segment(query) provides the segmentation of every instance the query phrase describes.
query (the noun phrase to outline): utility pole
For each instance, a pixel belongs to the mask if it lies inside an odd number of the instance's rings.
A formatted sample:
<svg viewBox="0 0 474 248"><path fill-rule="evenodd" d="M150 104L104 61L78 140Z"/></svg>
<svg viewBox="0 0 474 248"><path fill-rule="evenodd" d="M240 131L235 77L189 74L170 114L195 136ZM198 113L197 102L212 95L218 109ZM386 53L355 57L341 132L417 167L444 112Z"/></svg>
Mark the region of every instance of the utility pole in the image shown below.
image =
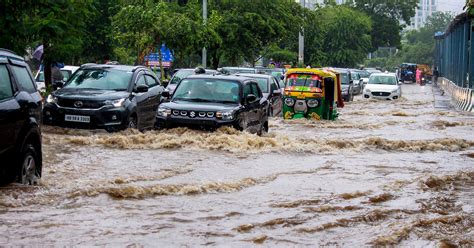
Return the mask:
<svg viewBox="0 0 474 248"><path fill-rule="evenodd" d="M298 60L299 64L304 64L304 31L302 26L301 29L299 33L299 39L298 37L299 43L298 41L299 46L298 53ZM300 0L300 3L303 7L304 8L306 7L305 0Z"/></svg>
<svg viewBox="0 0 474 248"><path fill-rule="evenodd" d="M202 52L202 64L203 68L206 68L207 66L207 52L206 47L203 47ZM204 25L206 25L207 21L207 0L203 0L203 17Z"/></svg>

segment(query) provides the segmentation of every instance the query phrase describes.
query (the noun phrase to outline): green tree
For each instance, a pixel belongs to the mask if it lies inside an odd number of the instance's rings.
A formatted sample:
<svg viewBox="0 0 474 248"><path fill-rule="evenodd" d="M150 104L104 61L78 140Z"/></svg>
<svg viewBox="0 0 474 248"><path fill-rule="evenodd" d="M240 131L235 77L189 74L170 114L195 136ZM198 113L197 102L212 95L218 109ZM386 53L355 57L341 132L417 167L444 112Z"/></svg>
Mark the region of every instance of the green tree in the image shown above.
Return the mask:
<svg viewBox="0 0 474 248"><path fill-rule="evenodd" d="M112 30L113 32L112 21L112 17L118 12L119 0L93 0L90 13L86 21L85 32L83 39L82 53L78 54L78 60L80 63L93 62L105 62L105 60L114 57L114 44Z"/></svg>
<svg viewBox="0 0 474 248"><path fill-rule="evenodd" d="M32 40L31 39L32 31L29 27L25 21L31 14L32 10L31 5L34 2L31 0L20 1L12 0L2 0L0 3L0 11L1 15L0 22L0 43L2 48L9 49L17 53L22 55L26 53L25 49Z"/></svg>
<svg viewBox="0 0 474 248"><path fill-rule="evenodd" d="M415 10L417 6L418 0L353 0L353 3L356 9L363 11L371 17L373 24L373 28L371 33L372 41L372 51L378 50L378 47L395 46L399 47L401 38L399 34L403 27L403 25L398 21L401 20L408 24L410 23L410 19L415 15Z"/></svg>
<svg viewBox="0 0 474 248"><path fill-rule="evenodd" d="M144 56L162 44L166 44L174 53L177 58L183 60L186 54L194 54L204 46L208 47L220 42L220 38L214 30L220 19L213 11L206 26L199 14L198 1L179 2L144 0L132 4L128 3L123 6L113 18L114 33L116 38L120 45L132 48L139 52L138 63L143 63Z"/></svg>
<svg viewBox="0 0 474 248"><path fill-rule="evenodd" d="M340 67L354 67L364 59L371 46L370 43L371 21L369 16L345 6L329 6L320 10L323 14L324 18L323 25L325 28L323 48L326 55L325 65Z"/></svg>
<svg viewBox="0 0 474 248"><path fill-rule="evenodd" d="M283 0L263 0L259 1L245 0L233 0L221 1L215 0L210 2L210 7L218 12L222 17L222 24L216 30L222 38L222 45L218 47L211 47L211 60L214 67L219 66L220 62L225 60L232 65L236 65L245 60L253 65L263 56L267 56L272 52L271 49L275 44L280 44L284 37L290 36L294 36L300 28L297 24L302 22L301 14L302 10L300 6L293 1Z"/></svg>
<svg viewBox="0 0 474 248"><path fill-rule="evenodd" d="M44 48L43 61L45 68L44 72L45 78L45 83L46 87L51 87L51 63L57 61L66 61L71 58L75 54L80 54L82 51L83 37L85 33L86 20L91 9L91 0L45 0L41 1L33 1L31 6L32 10L29 16L25 17L23 21L27 27L33 41L43 44Z"/></svg>

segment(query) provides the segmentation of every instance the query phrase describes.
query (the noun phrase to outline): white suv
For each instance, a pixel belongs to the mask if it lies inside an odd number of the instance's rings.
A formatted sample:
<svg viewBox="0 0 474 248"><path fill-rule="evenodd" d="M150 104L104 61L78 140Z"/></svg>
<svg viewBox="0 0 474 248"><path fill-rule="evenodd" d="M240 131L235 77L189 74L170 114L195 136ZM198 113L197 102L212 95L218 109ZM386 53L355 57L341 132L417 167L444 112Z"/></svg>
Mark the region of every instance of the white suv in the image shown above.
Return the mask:
<svg viewBox="0 0 474 248"><path fill-rule="evenodd" d="M401 89L400 83L396 75L392 73L373 73L370 77L368 82L364 89L364 98L373 98L380 99L395 100L400 98L402 94Z"/></svg>

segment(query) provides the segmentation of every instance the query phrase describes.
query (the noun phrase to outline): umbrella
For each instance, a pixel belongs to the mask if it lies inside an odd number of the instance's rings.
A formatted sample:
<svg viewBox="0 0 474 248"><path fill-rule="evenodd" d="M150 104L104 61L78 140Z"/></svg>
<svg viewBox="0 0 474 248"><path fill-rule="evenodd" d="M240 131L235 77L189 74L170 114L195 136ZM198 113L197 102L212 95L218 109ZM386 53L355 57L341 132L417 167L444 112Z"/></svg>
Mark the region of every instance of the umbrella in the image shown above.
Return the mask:
<svg viewBox="0 0 474 248"><path fill-rule="evenodd" d="M43 45L39 45L41 46L38 46L35 50L33 54L33 58L38 59L36 60L41 61L42 55L43 57L44 50Z"/></svg>

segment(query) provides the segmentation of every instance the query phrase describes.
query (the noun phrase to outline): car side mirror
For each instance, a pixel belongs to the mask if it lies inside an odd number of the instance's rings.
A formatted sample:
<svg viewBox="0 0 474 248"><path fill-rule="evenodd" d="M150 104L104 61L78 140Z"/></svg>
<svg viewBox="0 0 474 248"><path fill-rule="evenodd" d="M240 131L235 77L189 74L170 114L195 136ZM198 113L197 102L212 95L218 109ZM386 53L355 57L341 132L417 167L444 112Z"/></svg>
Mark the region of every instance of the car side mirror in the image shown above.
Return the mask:
<svg viewBox="0 0 474 248"><path fill-rule="evenodd" d="M256 101L257 99L257 97L256 96L252 94L248 94L246 98L247 103L252 103Z"/></svg>
<svg viewBox="0 0 474 248"><path fill-rule="evenodd" d="M62 88L64 85L65 84L63 80L57 80L59 81L54 81L52 87L53 85L53 89L56 90Z"/></svg>
<svg viewBox="0 0 474 248"><path fill-rule="evenodd" d="M162 97L169 98L170 96L170 92L168 90L164 90L162 93Z"/></svg>
<svg viewBox="0 0 474 248"><path fill-rule="evenodd" d="M276 89L278 90L274 90L273 93L273 94L278 96L281 95L281 89Z"/></svg>
<svg viewBox="0 0 474 248"><path fill-rule="evenodd" d="M285 76L283 75L280 76L281 80L284 80Z"/></svg>
<svg viewBox="0 0 474 248"><path fill-rule="evenodd" d="M165 79L162 81L162 85L163 87L167 87L169 84L169 80Z"/></svg>
<svg viewBox="0 0 474 248"><path fill-rule="evenodd" d="M398 81L398 85L402 85L403 82L402 81Z"/></svg>
<svg viewBox="0 0 474 248"><path fill-rule="evenodd" d="M143 93L148 91L149 89L150 88L146 85L141 84L141 85L136 86L135 91L135 92L139 93Z"/></svg>

